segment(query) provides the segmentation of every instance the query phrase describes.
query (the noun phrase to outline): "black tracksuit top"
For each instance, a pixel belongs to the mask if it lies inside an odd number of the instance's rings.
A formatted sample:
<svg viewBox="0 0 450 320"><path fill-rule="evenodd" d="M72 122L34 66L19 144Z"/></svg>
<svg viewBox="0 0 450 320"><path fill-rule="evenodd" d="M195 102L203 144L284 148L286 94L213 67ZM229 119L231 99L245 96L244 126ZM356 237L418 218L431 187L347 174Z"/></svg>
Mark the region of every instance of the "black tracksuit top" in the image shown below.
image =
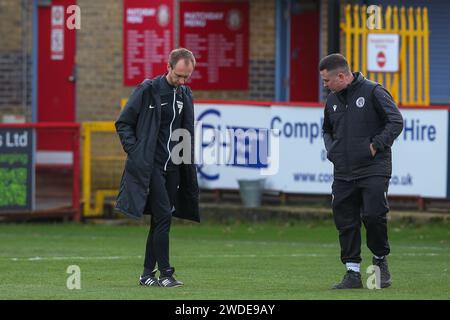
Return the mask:
<svg viewBox="0 0 450 320"><path fill-rule="evenodd" d="M329 94L324 111L323 134L328 159L334 164L334 178L349 181L375 175L390 177L392 173L392 162L391 147L394 141L400 134L403 129L403 118L391 95L379 84L364 78L362 73L353 73L355 79L347 88L339 92ZM370 150L371 142L377 151L376 155L373 157Z"/></svg>
<svg viewBox="0 0 450 320"><path fill-rule="evenodd" d="M181 120L183 108L183 97L180 89L173 86L168 83L166 78L164 77L161 82L160 94L161 98L161 121L155 153L155 166L165 171L170 171L175 169L176 167L172 160L172 154L173 147L180 141L171 141L173 132L181 127Z"/></svg>

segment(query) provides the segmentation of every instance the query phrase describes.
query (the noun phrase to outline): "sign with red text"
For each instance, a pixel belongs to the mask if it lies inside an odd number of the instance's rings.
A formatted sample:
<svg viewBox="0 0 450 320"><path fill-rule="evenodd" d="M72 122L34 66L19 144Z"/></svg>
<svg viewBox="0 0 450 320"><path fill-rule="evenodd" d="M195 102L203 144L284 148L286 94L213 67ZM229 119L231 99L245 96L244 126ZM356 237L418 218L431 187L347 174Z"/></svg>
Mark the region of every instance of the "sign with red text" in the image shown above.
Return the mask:
<svg viewBox="0 0 450 320"><path fill-rule="evenodd" d="M197 65L189 83L193 89L208 90L248 90L248 83L249 27L249 6L247 2L180 2L180 46L191 50L196 57Z"/></svg>
<svg viewBox="0 0 450 320"><path fill-rule="evenodd" d="M374 72L397 72L399 69L399 34L368 34L367 43L367 70Z"/></svg>
<svg viewBox="0 0 450 320"><path fill-rule="evenodd" d="M124 0L124 10L123 31L124 43L124 85L129 86L133 86L139 84L146 78L152 78L158 75L166 72L168 56L173 47L173 0Z"/></svg>

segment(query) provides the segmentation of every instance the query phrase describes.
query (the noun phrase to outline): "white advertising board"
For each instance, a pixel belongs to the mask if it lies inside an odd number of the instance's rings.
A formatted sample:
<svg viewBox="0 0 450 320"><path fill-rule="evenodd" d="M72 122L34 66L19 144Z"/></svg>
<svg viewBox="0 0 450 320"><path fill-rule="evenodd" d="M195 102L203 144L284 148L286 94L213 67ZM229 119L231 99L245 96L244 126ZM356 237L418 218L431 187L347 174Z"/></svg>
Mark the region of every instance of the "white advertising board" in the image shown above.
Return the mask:
<svg viewBox="0 0 450 320"><path fill-rule="evenodd" d="M267 138L266 136L270 114L270 108L240 105L208 104L195 103L196 127L196 161L198 168L199 187L206 188L238 189L238 179L253 179L264 178L260 173L269 165L264 157ZM243 133L242 137L238 138L239 133Z"/></svg>
<svg viewBox="0 0 450 320"><path fill-rule="evenodd" d="M404 129L400 135L396 140L392 149L393 153L393 169L389 192L392 195L407 195L444 198L447 194L447 165L448 143L448 110L423 110L401 109L404 121Z"/></svg>
<svg viewBox="0 0 450 320"><path fill-rule="evenodd" d="M273 106L271 113L271 128L280 130L280 169L278 174L272 178L273 180L274 189L280 190L291 193L330 193L331 188L333 168L331 163L327 159L322 136L323 108L289 107L283 107Z"/></svg>
<svg viewBox="0 0 450 320"><path fill-rule="evenodd" d="M266 189L294 193L330 194L333 177L333 165L327 160L322 135L323 109L315 107L276 106L264 107L240 105L202 104L195 104L196 119L201 124L196 127L196 149L203 145L201 152L196 152L196 161L199 165L199 181L200 187L212 189L238 189L238 179L266 178ZM426 110L400 109L404 119L404 130L394 143L392 150L393 171L389 191L389 195L400 195L445 198L447 194L448 110ZM214 130L224 133L226 129L241 129L245 132L254 129L258 138L255 145L253 139L245 140L245 144L233 143L223 135L214 134ZM251 154L256 148L258 155L252 160ZM267 148L267 144L272 145L279 144L275 149ZM269 136L260 135L262 131L269 131ZM276 136L269 129L277 130ZM197 156L201 153L202 162ZM269 162L267 155L271 158Z"/></svg>

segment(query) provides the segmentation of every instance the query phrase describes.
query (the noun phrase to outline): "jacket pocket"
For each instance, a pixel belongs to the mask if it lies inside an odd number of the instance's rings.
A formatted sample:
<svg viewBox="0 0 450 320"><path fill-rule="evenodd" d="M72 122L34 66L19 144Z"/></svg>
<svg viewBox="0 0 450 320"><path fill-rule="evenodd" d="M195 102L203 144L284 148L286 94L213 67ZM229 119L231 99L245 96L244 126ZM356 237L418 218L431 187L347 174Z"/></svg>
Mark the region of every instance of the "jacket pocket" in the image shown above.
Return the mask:
<svg viewBox="0 0 450 320"><path fill-rule="evenodd" d="M338 140L334 140L331 145L328 151L327 152L327 156L328 160L329 160L333 163L334 163L333 159L336 157L334 157L335 155L336 147L339 141Z"/></svg>
<svg viewBox="0 0 450 320"><path fill-rule="evenodd" d="M127 157L125 168L129 173L136 177L140 176L140 172L144 169L143 159L142 148L142 140L138 140L132 147L129 151Z"/></svg>
<svg viewBox="0 0 450 320"><path fill-rule="evenodd" d="M374 158L372 155L370 148L370 143L371 143L369 138L363 140L360 144L357 144L354 148L353 152L351 152L350 160L352 164L354 167L358 167L363 166L369 164L369 162L373 160Z"/></svg>
<svg viewBox="0 0 450 320"><path fill-rule="evenodd" d="M127 173L134 177L138 177L139 175L139 169L134 160L129 156L128 156L125 163L125 169L126 173Z"/></svg>
<svg viewBox="0 0 450 320"><path fill-rule="evenodd" d="M128 152L128 155L132 155L138 148L142 140L137 140L135 144L131 146L131 147Z"/></svg>

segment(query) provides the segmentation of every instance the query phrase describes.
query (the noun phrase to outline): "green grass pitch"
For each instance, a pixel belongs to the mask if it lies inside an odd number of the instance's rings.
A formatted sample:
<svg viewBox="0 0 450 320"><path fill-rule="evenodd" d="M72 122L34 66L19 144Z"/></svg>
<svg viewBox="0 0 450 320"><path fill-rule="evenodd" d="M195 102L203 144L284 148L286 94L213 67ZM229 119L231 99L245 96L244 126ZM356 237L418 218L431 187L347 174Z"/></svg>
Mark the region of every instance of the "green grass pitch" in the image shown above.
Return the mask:
<svg viewBox="0 0 450 320"><path fill-rule="evenodd" d="M288 223L278 222L249 224L243 223L219 224L208 223L200 224L174 223L171 232L171 262L176 269L176 276L185 283L184 287L170 289L138 286L138 277L142 269L144 249L148 227L143 225L113 226L86 224L0 224L0 299L168 299L172 300L211 299L273 299L277 300L316 299L450 299L450 234L448 222L419 225L391 224L389 230L391 246L390 267L393 278L393 286L387 289L377 290L366 289L341 291L330 290L331 286L342 278L345 271L339 259L339 249L336 229L331 221L301 221ZM81 273L81 290L69 290L66 285L69 274L66 269L72 265L79 266ZM369 275L365 273L372 257L363 240L362 274L364 286Z"/></svg>

